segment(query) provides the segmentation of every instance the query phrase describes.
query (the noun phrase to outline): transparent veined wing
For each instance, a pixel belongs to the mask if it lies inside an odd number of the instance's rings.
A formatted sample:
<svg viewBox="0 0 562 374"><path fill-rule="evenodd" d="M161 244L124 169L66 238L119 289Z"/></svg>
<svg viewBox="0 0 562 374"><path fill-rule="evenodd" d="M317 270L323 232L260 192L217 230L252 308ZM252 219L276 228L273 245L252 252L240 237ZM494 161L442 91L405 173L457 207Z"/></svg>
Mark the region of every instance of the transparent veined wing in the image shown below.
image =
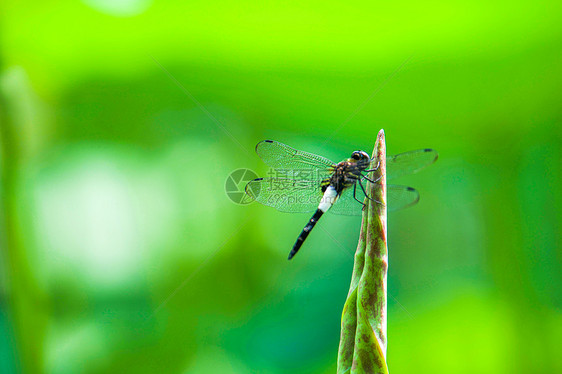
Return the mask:
<svg viewBox="0 0 562 374"><path fill-rule="evenodd" d="M278 171L289 172L288 177L297 178L321 180L327 178L332 171L335 164L331 161L321 156L298 150L278 142L270 140L265 140L260 142L256 146L256 152L261 159L269 166Z"/></svg>
<svg viewBox="0 0 562 374"><path fill-rule="evenodd" d="M419 200L420 196L418 191L412 187L399 185L387 185L387 210L390 212L400 210L411 206L416 204Z"/></svg>
<svg viewBox="0 0 562 374"><path fill-rule="evenodd" d="M276 208L278 211L295 213L304 212L312 212L316 210L323 196L320 183L314 180L293 179L285 178L259 178L249 182L245 189L248 196L254 200L264 205Z"/></svg>
<svg viewBox="0 0 562 374"><path fill-rule="evenodd" d="M339 215L354 216L361 215L362 213L363 205L359 202L363 202L365 199L365 195L362 191L359 185L357 185L356 190L356 196L357 200L354 199L353 194L353 187L347 188L345 189L332 207L327 211L335 214Z"/></svg>
<svg viewBox="0 0 562 374"><path fill-rule="evenodd" d="M419 200L419 194L417 190L411 187L398 185L387 185L387 211L391 212L403 209L416 204ZM345 189L334 205L329 211L334 214L341 215L361 215L363 206L357 200L362 202L365 201L365 195L359 185L357 185L355 193L356 201L353 195L353 187Z"/></svg>
<svg viewBox="0 0 562 374"><path fill-rule="evenodd" d="M415 173L436 161L438 157L438 153L432 149L422 149L420 150L411 151L387 157L386 163L387 171L387 180L397 178L406 175Z"/></svg>

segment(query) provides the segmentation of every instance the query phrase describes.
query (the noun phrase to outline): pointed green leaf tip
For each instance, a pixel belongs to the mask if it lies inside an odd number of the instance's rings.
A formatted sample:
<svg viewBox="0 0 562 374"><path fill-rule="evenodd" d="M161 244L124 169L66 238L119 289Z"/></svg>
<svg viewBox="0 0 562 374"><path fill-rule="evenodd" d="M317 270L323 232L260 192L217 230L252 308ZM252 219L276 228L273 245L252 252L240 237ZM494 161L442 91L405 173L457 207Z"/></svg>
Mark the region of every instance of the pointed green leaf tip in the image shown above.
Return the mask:
<svg viewBox="0 0 562 374"><path fill-rule="evenodd" d="M371 172L370 179L380 181L376 183L368 183L369 194L375 201L365 199L367 206L363 212L362 222L358 246L355 255L353 272L348 296L343 309L341 324L341 335L338 356L337 373L361 374L365 373L372 374L388 373L386 358L387 337L386 333L387 317L387 271L388 265L387 238L386 179L386 152L384 130L379 131L372 156L374 160L373 168L379 165L376 171ZM384 203L379 205L376 201Z"/></svg>

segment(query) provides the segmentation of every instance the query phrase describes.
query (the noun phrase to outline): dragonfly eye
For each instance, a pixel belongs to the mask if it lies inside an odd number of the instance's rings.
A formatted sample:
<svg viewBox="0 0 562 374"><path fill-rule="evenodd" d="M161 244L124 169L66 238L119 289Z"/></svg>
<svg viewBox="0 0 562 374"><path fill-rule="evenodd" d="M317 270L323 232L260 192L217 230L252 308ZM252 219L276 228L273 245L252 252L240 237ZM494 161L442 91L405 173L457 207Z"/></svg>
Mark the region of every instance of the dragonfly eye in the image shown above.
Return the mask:
<svg viewBox="0 0 562 374"><path fill-rule="evenodd" d="M351 158L358 161L361 160L368 160L369 158L369 157L365 152L361 151L356 151L352 153Z"/></svg>

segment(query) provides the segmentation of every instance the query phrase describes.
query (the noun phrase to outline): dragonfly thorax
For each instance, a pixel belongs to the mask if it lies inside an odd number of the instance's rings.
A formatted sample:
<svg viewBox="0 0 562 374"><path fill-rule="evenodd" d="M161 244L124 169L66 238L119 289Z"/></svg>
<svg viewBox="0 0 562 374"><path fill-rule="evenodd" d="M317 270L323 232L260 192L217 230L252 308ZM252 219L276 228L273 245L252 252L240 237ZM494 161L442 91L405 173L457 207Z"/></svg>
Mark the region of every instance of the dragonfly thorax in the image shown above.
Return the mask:
<svg viewBox="0 0 562 374"><path fill-rule="evenodd" d="M323 192L324 192L328 184L334 187L339 195L344 189L352 186L361 178L362 174L370 166L370 158L365 152L359 151L355 151L350 159L341 162L335 165L333 173L329 180L323 188Z"/></svg>

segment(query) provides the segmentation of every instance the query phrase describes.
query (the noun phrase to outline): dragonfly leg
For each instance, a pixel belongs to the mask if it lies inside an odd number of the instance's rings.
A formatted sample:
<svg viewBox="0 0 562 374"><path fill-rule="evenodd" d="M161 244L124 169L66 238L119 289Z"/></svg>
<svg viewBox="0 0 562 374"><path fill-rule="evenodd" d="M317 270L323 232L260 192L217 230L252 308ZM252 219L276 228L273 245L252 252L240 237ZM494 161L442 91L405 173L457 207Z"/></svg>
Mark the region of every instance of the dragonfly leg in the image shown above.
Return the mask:
<svg viewBox="0 0 562 374"><path fill-rule="evenodd" d="M365 175L362 175L363 178L368 181L372 183L377 183L382 177L382 175L378 178L375 180L373 180L369 178Z"/></svg>
<svg viewBox="0 0 562 374"><path fill-rule="evenodd" d="M367 193L364 187L361 182L360 180L359 183L359 184L361 188L365 194L368 199L379 204L383 204L381 202L377 200L370 197Z"/></svg>
<svg viewBox="0 0 562 374"><path fill-rule="evenodd" d="M380 165L380 160L379 160L376 167L372 169L364 170L367 172L375 171L379 169Z"/></svg>
<svg viewBox="0 0 562 374"><path fill-rule="evenodd" d="M361 204L362 204L363 208L364 209L366 205L367 204L365 204L357 199L356 194L356 187L357 183L355 183L353 189L353 196L355 200Z"/></svg>

